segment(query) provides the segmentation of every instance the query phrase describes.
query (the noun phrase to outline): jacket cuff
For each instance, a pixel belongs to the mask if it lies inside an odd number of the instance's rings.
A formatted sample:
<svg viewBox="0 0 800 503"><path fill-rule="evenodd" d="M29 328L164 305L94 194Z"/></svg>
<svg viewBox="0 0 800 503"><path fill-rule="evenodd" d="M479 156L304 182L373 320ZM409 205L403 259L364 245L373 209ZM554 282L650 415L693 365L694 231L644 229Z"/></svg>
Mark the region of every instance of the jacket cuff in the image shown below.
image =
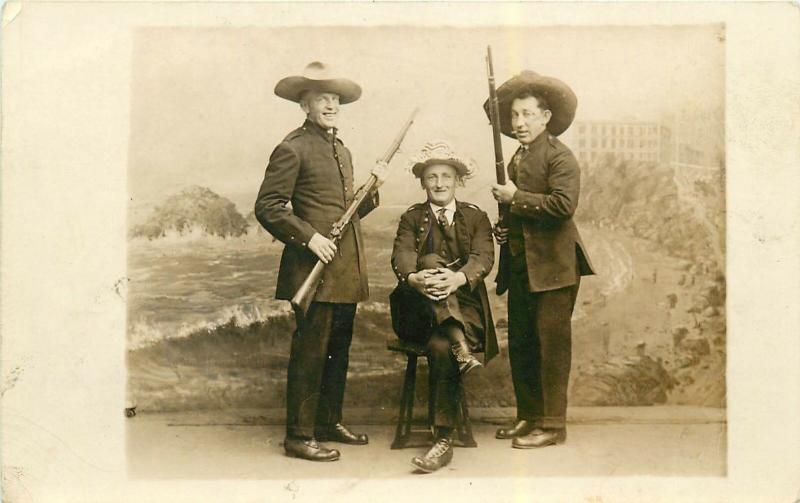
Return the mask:
<svg viewBox="0 0 800 503"><path fill-rule="evenodd" d="M485 277L488 273L484 266L478 266L477 263L474 267L469 264L467 264L458 271L464 274L467 280L467 284L469 287L470 291L473 291L477 286Z"/></svg>
<svg viewBox="0 0 800 503"><path fill-rule="evenodd" d="M400 284L407 284L408 280L408 276L415 271L409 271L404 268L400 267L396 264L393 264L393 271L397 279Z"/></svg>
<svg viewBox="0 0 800 503"><path fill-rule="evenodd" d="M540 194L523 191L518 189L515 193L509 207L511 213L519 216L533 218L539 217L544 213L543 206L543 201L544 195Z"/></svg>
<svg viewBox="0 0 800 503"><path fill-rule="evenodd" d="M288 243L298 246L302 248L307 248L310 241L314 234L319 233L312 226L306 223L303 228L300 228L290 234L288 238Z"/></svg>

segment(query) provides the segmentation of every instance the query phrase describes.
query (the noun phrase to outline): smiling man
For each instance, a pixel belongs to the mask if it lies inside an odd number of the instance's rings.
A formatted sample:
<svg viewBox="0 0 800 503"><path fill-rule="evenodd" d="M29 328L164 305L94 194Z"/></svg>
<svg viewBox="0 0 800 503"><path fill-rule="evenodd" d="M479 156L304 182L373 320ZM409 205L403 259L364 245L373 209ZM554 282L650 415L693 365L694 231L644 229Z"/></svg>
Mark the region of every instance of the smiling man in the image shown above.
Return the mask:
<svg viewBox="0 0 800 503"><path fill-rule="evenodd" d="M499 266L507 271L509 327L508 343L512 377L517 403L517 423L511 427L498 429L496 436L502 439L513 438L512 446L516 448L537 448L563 443L566 438L567 391L571 364L571 318L582 275L594 274L576 226L572 218L578 203L580 183L580 167L571 151L555 137L568 128L574 117L577 100L571 89L560 80L525 71L503 84L497 91L502 133L518 140L520 145L508 166L509 181L503 185L494 184L491 191L498 202L509 205L508 228L495 227L497 243L510 249L510 267Z"/></svg>
<svg viewBox="0 0 800 503"><path fill-rule="evenodd" d="M318 443L325 440L351 444L367 444L367 435L354 433L342 423L342 406L356 304L368 298L367 268L359 220L378 205L377 189L387 177L386 163L378 162L372 171L378 179L373 193L366 199L343 232L338 246L326 237L334 223L343 215L354 199L353 165L350 152L337 136L339 106L357 100L362 90L354 81L334 76L328 66L315 61L306 67L303 75L284 78L275 87L275 95L299 104L306 118L302 126L289 133L273 151L255 205L255 215L266 230L285 244L278 273L276 298L290 301L318 260L327 264L318 290L305 318L297 320L297 327L292 339L287 375L287 428L284 446L287 455L315 461L335 461L341 454Z"/></svg>
<svg viewBox="0 0 800 503"><path fill-rule="evenodd" d="M428 345L434 431L437 438L432 448L423 456L414 458L411 463L421 471L432 472L448 464L452 458L451 432L455 424L460 374L481 365L471 352L484 350L486 363L498 352L493 322L483 279L493 267L494 255L491 225L486 214L476 206L455 199L455 191L474 170L474 164L457 156L447 143L439 141L426 144L419 155L412 159L412 173L419 178L427 197L426 201L412 206L401 216L392 253L392 265L399 283L390 298L394 328L399 337Z"/></svg>

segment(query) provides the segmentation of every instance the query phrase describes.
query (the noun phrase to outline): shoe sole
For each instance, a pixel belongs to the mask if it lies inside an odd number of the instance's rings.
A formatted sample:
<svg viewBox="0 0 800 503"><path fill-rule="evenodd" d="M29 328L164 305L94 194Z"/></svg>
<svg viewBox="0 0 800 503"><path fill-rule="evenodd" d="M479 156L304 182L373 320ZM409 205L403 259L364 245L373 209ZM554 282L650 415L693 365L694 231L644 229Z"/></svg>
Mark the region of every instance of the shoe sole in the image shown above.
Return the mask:
<svg viewBox="0 0 800 503"><path fill-rule="evenodd" d="M515 435L500 435L496 433L495 438L498 439L505 440L509 440L527 435L531 432L523 434Z"/></svg>
<svg viewBox="0 0 800 503"><path fill-rule="evenodd" d="M541 448L554 445L559 445L564 443L564 440L555 440L544 444L527 446L512 443L512 448L523 449L534 449Z"/></svg>
<svg viewBox="0 0 800 503"><path fill-rule="evenodd" d="M330 442L343 444L348 445L366 445L370 442L350 442L339 440L332 440L328 438L322 437L316 437L316 439L320 442Z"/></svg>
<svg viewBox="0 0 800 503"><path fill-rule="evenodd" d="M425 468L416 464L412 461L410 464L415 468L425 473L432 473L437 470L435 469L433 469Z"/></svg>
<svg viewBox="0 0 800 503"><path fill-rule="evenodd" d="M338 461L340 458L340 456L336 456L335 458L325 459L315 459L301 456L301 455L291 452L285 451L285 454L287 457L299 459L315 462L327 462Z"/></svg>
<svg viewBox="0 0 800 503"><path fill-rule="evenodd" d="M450 461L447 462L438 468L433 469L427 468L425 468L416 464L413 461L409 463L417 469L426 473L432 473L448 465L449 465Z"/></svg>
<svg viewBox="0 0 800 503"><path fill-rule="evenodd" d="M473 370L478 369L483 367L483 365L478 362L478 363L475 364L467 367L461 372L461 375L465 375Z"/></svg>

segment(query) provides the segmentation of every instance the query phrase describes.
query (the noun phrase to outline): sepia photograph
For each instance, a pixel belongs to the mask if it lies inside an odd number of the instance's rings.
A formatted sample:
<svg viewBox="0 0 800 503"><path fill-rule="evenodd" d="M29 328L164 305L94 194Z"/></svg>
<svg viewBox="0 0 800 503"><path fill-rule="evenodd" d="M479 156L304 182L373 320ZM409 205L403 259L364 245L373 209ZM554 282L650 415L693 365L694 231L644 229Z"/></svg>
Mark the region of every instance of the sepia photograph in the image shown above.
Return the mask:
<svg viewBox="0 0 800 503"><path fill-rule="evenodd" d="M14 503L75 502L479 501L484 502L800 502L800 360L798 191L800 44L795 6L778 4L630 2L11 2L3 6L0 208L0 500Z"/></svg>
<svg viewBox="0 0 800 503"><path fill-rule="evenodd" d="M132 477L394 476L442 470L453 476L580 475L725 475L726 434L725 195L724 97L725 29L721 24L688 27L418 28L144 28L134 33L131 78L127 348L129 469ZM340 460L335 466L310 466L309 461ZM492 85L496 112L487 115ZM307 285L316 263L322 275Z"/></svg>

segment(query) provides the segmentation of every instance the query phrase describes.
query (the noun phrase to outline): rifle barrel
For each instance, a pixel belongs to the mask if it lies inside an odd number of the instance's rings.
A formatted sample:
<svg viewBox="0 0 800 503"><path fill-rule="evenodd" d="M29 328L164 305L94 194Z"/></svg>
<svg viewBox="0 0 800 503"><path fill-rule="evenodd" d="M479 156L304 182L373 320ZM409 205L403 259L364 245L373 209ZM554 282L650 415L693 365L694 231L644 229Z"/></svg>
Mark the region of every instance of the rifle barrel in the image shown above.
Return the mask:
<svg viewBox="0 0 800 503"><path fill-rule="evenodd" d="M487 54L486 58L488 78L489 94L489 114L492 127L495 161L496 179L499 184L505 184L506 180L505 172L504 159L502 151L502 143L500 133L500 121L499 104L496 90L492 56L491 46L487 46Z"/></svg>
<svg viewBox="0 0 800 503"><path fill-rule="evenodd" d="M491 50L491 46L487 46L487 67L489 90L489 116L492 128L495 158L496 177L498 184L505 184L506 180L501 138L501 124L497 94L495 86L495 81ZM496 280L497 286L496 293L501 296L507 289L507 279L510 274L509 268L510 250L507 243L500 247L500 255ZM508 204L498 203L499 223L500 227L507 227Z"/></svg>
<svg viewBox="0 0 800 503"><path fill-rule="evenodd" d="M381 160L385 162L389 163L399 148L408 130L413 123L415 117L419 109L417 106L412 112L410 116L402 128L400 132L389 147L384 155Z"/></svg>

